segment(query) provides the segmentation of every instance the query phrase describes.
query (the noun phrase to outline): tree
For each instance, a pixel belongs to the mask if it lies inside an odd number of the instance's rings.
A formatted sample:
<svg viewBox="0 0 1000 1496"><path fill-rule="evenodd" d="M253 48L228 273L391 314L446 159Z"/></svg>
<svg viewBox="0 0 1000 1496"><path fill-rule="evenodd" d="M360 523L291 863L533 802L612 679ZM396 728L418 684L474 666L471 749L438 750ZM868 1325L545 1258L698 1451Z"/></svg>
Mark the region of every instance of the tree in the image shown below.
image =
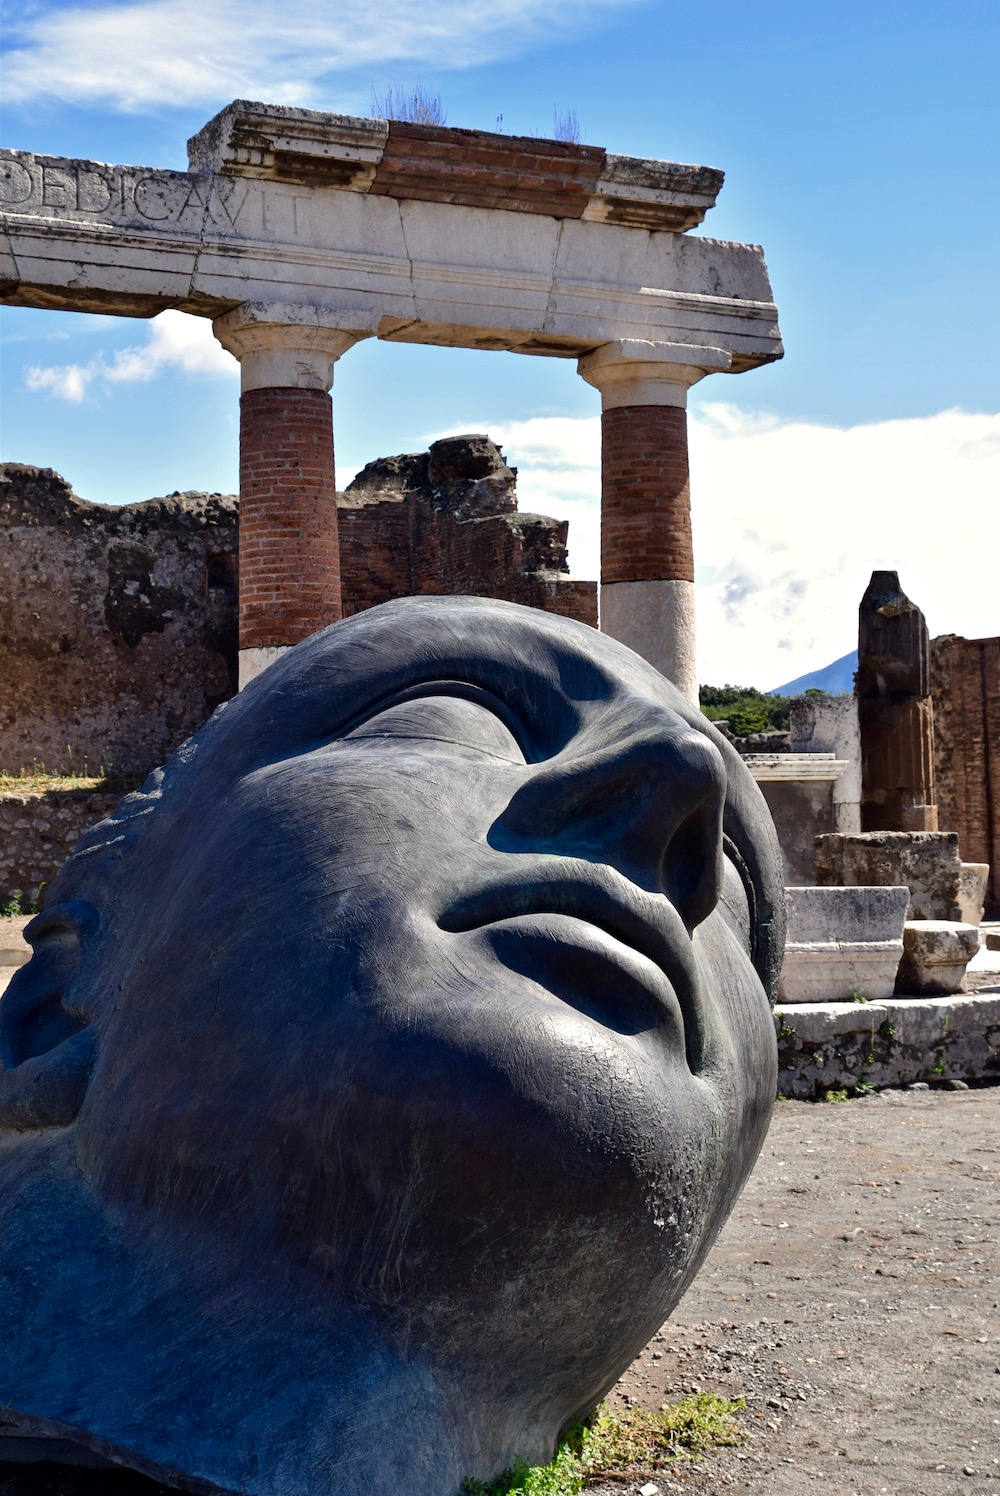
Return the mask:
<svg viewBox="0 0 1000 1496"><path fill-rule="evenodd" d="M790 699L761 692L757 688L728 684L720 687L703 684L699 690L699 700L702 712L712 721L727 720L734 735L742 737L757 732L788 729Z"/></svg>

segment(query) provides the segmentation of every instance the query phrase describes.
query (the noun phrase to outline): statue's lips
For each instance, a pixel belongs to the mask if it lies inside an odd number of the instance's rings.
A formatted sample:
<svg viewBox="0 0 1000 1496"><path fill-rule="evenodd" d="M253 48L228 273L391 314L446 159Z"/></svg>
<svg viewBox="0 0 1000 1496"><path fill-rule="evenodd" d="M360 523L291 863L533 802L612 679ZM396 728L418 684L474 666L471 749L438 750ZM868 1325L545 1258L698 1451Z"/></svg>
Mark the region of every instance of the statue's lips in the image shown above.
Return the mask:
<svg viewBox="0 0 1000 1496"><path fill-rule="evenodd" d="M562 968L567 978L599 989L603 978L617 976L616 1005L622 1014L632 1008L636 1029L652 1026L641 1012L672 1021L681 1031L690 1069L698 1073L704 1061L705 1024L699 977L691 939L678 912L665 896L644 891L609 866L553 858L537 860L529 877L512 871L453 901L438 920L441 929L456 933L488 929L501 939L506 931L513 940L500 946L500 954L516 965L515 942L531 946L530 959L539 963L539 980ZM539 872L538 861L545 861L544 871Z"/></svg>

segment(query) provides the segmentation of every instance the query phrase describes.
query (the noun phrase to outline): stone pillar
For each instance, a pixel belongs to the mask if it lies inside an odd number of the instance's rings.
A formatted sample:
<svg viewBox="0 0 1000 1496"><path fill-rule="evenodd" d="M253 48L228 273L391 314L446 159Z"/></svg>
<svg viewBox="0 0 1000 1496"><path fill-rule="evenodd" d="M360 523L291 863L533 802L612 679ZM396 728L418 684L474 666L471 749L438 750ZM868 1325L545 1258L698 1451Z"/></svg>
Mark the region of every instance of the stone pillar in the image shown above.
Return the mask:
<svg viewBox="0 0 1000 1496"><path fill-rule="evenodd" d="M239 598L239 683L241 688L289 647L341 617L340 565L335 480L331 389L335 360L367 332L322 325L313 309L290 307L263 309L245 304L216 320L214 330L222 344L241 361Z"/></svg>
<svg viewBox="0 0 1000 1496"><path fill-rule="evenodd" d="M631 647L654 665L697 705L698 687L695 651L694 565L692 546L686 411L687 389L709 372L731 369L732 357L720 349L618 339L580 358L577 366L582 377L600 390L602 401L602 491L600 628Z"/></svg>
<svg viewBox="0 0 1000 1496"><path fill-rule="evenodd" d="M933 710L930 693L928 632L922 612L902 592L896 571L875 571L859 608L859 664L856 678L862 758L862 831L937 831L938 822L934 783Z"/></svg>
<svg viewBox="0 0 1000 1496"><path fill-rule="evenodd" d="M832 753L847 766L833 785L833 832L856 833L861 831L861 749L857 697L853 694L801 696L790 702L790 755Z"/></svg>

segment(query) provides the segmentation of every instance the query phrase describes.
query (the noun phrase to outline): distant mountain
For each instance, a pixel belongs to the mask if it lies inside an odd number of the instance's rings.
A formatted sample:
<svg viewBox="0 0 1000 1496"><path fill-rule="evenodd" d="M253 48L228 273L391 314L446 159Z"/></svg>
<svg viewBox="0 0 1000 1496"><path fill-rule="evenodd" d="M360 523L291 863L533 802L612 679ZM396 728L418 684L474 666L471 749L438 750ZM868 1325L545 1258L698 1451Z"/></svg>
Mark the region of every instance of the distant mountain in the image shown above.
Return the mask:
<svg viewBox="0 0 1000 1496"><path fill-rule="evenodd" d="M857 649L822 668L797 678L783 685L771 689L767 694L786 696L800 695L810 688L821 690L833 695L853 691L853 678L858 666L858 658Z"/></svg>

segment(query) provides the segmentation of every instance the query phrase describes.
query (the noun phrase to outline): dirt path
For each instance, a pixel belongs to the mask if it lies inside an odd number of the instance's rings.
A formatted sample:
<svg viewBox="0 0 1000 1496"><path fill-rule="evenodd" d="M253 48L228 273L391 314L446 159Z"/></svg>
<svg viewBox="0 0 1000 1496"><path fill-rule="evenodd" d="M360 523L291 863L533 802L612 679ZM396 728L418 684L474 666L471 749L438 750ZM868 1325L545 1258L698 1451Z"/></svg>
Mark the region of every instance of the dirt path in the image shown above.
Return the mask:
<svg viewBox="0 0 1000 1496"><path fill-rule="evenodd" d="M654 1479L662 1493L748 1491L770 1496L805 1496L814 1491L863 1496L1000 1496L1000 1087L979 1090L891 1092L834 1105L781 1103L753 1177L705 1267L670 1321L625 1376L610 1401L655 1407L694 1389L747 1398L748 1444ZM599 1487L601 1493L629 1496L643 1481Z"/></svg>

